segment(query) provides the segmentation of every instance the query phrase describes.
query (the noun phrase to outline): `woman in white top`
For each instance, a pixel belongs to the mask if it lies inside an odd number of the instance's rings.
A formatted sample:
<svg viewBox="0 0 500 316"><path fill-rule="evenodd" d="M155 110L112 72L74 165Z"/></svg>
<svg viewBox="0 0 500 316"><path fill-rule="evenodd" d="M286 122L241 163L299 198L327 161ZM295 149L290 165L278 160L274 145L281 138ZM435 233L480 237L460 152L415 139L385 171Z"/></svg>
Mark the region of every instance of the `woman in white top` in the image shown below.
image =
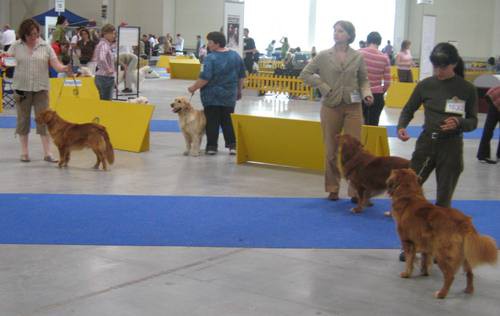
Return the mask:
<svg viewBox="0 0 500 316"><path fill-rule="evenodd" d="M412 57L410 50L411 42L408 40L403 40L400 51L396 57L396 64L398 72L399 82L413 82L413 78L412 74L411 69L414 65Z"/></svg>
<svg viewBox="0 0 500 316"><path fill-rule="evenodd" d="M16 133L20 135L21 151L20 161L25 162L30 162L28 147L28 135L30 130L31 114L32 106L35 111L35 115L41 112L48 107L49 103L48 95L49 87L49 64L59 72L70 72L69 66L65 66L60 62L51 46L40 37L40 26L32 19L26 19L21 24L19 28L19 39L9 48L8 55L16 58L16 65L13 80L13 89L16 91L14 96L16 101L17 117ZM50 149L50 143L46 126L37 124L36 129L38 134L40 134L43 147L44 156L44 160L50 162L58 162L52 156Z"/></svg>

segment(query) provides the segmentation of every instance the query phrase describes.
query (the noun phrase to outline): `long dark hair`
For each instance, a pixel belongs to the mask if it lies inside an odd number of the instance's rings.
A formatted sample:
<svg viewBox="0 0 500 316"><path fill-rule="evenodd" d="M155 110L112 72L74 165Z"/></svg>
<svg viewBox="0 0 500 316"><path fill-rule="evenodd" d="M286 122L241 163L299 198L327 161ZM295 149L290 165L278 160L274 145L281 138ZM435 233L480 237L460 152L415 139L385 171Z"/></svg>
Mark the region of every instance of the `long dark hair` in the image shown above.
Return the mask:
<svg viewBox="0 0 500 316"><path fill-rule="evenodd" d="M444 67L455 64L456 65L454 69L455 74L463 78L464 78L464 63L462 59L459 55L456 47L449 43L442 42L436 45L432 51L430 57L431 64L435 67Z"/></svg>

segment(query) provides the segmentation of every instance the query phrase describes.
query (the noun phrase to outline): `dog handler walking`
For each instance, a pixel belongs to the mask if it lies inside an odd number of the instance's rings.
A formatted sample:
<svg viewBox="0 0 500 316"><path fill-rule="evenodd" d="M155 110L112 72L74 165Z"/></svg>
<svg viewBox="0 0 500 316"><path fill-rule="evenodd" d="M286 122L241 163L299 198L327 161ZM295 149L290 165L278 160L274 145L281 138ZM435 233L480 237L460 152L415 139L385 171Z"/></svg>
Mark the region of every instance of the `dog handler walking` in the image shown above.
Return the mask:
<svg viewBox="0 0 500 316"><path fill-rule="evenodd" d="M463 170L463 132L469 132L477 128L477 115L478 109L476 88L464 78L463 61L454 46L448 43L439 43L433 49L430 58L434 68L434 75L419 82L401 113L398 124L398 137L405 142L410 138L406 130L407 126L422 103L424 104L424 119L423 131L419 137L411 161L411 166L422 179L423 184L435 168L436 172L437 191L436 196L436 205L450 207L453 194L460 175Z"/></svg>
<svg viewBox="0 0 500 316"><path fill-rule="evenodd" d="M430 54L430 60L434 68L434 75L419 82L400 115L398 125L398 138L405 142L410 138L406 128L421 104L424 104L424 121L423 130L417 141L411 161L411 167L421 178L422 184L426 181L432 171L436 170L437 191L435 204L444 207L450 207L453 194L460 175L463 170L463 132L469 132L477 128L478 99L475 87L464 79L464 64L455 47L448 43L438 43ZM403 251L400 255L400 261L405 261Z"/></svg>

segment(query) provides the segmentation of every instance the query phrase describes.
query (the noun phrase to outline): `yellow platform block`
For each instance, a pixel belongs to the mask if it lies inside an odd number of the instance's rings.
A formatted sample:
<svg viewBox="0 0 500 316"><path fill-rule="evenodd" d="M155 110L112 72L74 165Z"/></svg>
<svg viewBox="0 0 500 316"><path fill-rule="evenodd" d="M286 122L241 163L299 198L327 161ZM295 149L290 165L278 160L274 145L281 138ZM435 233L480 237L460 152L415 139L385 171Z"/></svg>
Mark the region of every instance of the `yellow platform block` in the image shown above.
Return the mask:
<svg viewBox="0 0 500 316"><path fill-rule="evenodd" d="M182 55L178 56L170 55L161 55L158 60L156 66L157 67L161 68L170 69L170 61L173 60L189 59L193 59L193 57L189 56Z"/></svg>
<svg viewBox="0 0 500 316"><path fill-rule="evenodd" d="M154 109L154 105L144 104L137 104L114 101L105 101L97 99L87 99L70 96L62 96L59 101L53 108L63 118L71 122L80 123L95 122L105 126L107 130L114 148L116 149L134 152L141 152L149 150L149 125Z"/></svg>
<svg viewBox="0 0 500 316"><path fill-rule="evenodd" d="M390 156L390 151L388 141L387 129L384 127L376 126L362 125L361 136L361 142L365 149L376 156Z"/></svg>
<svg viewBox="0 0 500 316"><path fill-rule="evenodd" d="M231 114L237 142L237 163L241 164L249 161L298 168L320 171L324 171L324 159L325 153L320 122L255 116L236 114ZM385 155L389 154L387 135L384 127L372 127L362 126L362 141L367 149L374 154ZM385 143L382 136L385 135Z"/></svg>
<svg viewBox="0 0 500 316"><path fill-rule="evenodd" d="M74 80L71 78L50 78L50 91L49 95L50 105L53 108L55 108L57 101L60 97L71 96L84 99L91 99L98 100L100 99L98 91L95 85L94 78L92 77L78 77Z"/></svg>
<svg viewBox="0 0 500 316"><path fill-rule="evenodd" d="M385 103L387 107L398 108L403 108L409 99L413 91L416 86L416 83L409 83L393 82L390 86L387 92L385 99Z"/></svg>
<svg viewBox="0 0 500 316"><path fill-rule="evenodd" d="M198 79L200 73L201 67L199 60L195 59L176 59L174 60L170 60L170 71L172 79L189 79L194 80Z"/></svg>

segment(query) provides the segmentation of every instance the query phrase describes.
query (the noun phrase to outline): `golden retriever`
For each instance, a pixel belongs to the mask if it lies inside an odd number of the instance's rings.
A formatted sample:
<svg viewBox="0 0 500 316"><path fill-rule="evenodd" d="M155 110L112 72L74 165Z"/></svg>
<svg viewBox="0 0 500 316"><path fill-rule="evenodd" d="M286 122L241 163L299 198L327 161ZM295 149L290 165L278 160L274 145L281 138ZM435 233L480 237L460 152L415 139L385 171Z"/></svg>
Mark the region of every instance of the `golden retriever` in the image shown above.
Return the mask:
<svg viewBox="0 0 500 316"><path fill-rule="evenodd" d="M355 138L348 134L338 135L337 139L341 153L340 163L344 177L349 181L357 193L357 206L351 209L355 213L362 212L363 208L371 205L370 198L386 191L386 181L393 169L409 168L410 164L409 160L402 158L393 156L385 157L378 157L363 149L362 144Z"/></svg>
<svg viewBox="0 0 500 316"><path fill-rule="evenodd" d="M395 220L398 232L406 258L406 266L405 271L400 273L401 278L409 278L412 273L415 256L417 252L422 253L421 268L422 275L428 275L428 270L434 257L444 277L443 287L433 295L437 298L445 298L447 295L456 273L461 265L466 273L467 284L464 293L474 293L472 268L480 264L495 264L497 260L497 248L495 240L488 236L478 234L472 223L471 218L456 209L437 206L428 202L424 196L418 177L412 169L401 169L392 171L387 181L388 193L392 199L392 215Z"/></svg>
<svg viewBox="0 0 500 316"><path fill-rule="evenodd" d="M206 118L203 111L194 109L186 97L177 97L171 104L172 111L178 114L179 118L179 124L185 139L186 146L186 150L184 151L184 155L199 156L201 143L204 133L205 135Z"/></svg>
<svg viewBox="0 0 500 316"><path fill-rule="evenodd" d="M36 122L40 124L46 124L49 132L53 140L59 151L59 167L67 167L70 157L70 151L75 150L82 149L87 147L92 149L98 159L93 168L98 169L101 162L103 170L107 170L107 162L112 165L114 161L114 151L105 127L101 125L93 123L76 124L64 120L53 110L47 109L37 115Z"/></svg>

